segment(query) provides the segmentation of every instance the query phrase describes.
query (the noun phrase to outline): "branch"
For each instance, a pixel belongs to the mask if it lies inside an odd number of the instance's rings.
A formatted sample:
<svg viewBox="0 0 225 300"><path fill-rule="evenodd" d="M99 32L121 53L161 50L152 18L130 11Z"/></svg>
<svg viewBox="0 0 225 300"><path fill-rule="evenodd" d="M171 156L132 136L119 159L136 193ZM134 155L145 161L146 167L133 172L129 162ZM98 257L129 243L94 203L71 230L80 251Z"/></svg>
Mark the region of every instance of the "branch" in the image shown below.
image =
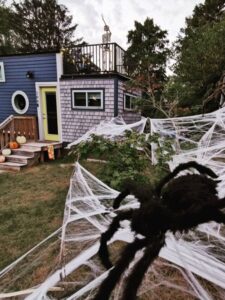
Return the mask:
<svg viewBox="0 0 225 300"><path fill-rule="evenodd" d="M206 104L212 100L217 96L218 96L218 93L222 94L225 98L225 91L224 93L225 85L225 81L224 83L225 77L225 75L223 75L219 81L218 81L216 89L204 100L203 99L202 109L203 107L203 112L204 114L204 109Z"/></svg>

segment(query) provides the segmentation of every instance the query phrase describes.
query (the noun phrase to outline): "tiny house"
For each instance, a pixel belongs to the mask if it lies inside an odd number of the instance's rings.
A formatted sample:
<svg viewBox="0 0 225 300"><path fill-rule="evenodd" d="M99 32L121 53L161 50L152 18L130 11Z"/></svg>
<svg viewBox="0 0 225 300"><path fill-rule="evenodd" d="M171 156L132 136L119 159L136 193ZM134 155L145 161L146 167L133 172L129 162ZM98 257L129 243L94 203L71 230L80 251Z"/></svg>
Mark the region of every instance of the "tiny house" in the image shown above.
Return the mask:
<svg viewBox="0 0 225 300"><path fill-rule="evenodd" d="M106 44L84 45L77 46L69 53L55 52L0 56L0 140L1 132L10 121L14 119L13 132L26 135L30 139L37 139L42 141L65 142L72 142L102 120L111 118L120 115L129 123L140 120L140 114L134 110L134 98L139 94L127 91L125 84L128 79L124 65L124 50L115 43L104 43ZM5 143L1 142L1 148Z"/></svg>

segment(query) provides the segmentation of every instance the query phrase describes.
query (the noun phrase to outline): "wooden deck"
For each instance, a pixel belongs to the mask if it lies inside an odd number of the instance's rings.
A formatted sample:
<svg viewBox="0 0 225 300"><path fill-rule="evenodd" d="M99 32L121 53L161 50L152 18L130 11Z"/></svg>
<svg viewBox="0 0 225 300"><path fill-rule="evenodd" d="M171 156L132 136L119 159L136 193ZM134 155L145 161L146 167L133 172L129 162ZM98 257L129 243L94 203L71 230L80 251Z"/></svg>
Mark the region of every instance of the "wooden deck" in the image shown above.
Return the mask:
<svg viewBox="0 0 225 300"><path fill-rule="evenodd" d="M32 149L38 151L40 151L40 161L43 162L44 162L45 158L45 153L47 153L49 145L54 147L56 157L54 158L59 158L61 155L62 143L58 142L46 141L28 141L27 143L23 145L20 149L24 147Z"/></svg>
<svg viewBox="0 0 225 300"><path fill-rule="evenodd" d="M10 141L14 141L17 136L21 135L25 136L27 140L32 140L36 141L38 139L38 135L37 120L36 116L15 116L11 115L5 120L0 124L0 150L5 148L8 144Z"/></svg>

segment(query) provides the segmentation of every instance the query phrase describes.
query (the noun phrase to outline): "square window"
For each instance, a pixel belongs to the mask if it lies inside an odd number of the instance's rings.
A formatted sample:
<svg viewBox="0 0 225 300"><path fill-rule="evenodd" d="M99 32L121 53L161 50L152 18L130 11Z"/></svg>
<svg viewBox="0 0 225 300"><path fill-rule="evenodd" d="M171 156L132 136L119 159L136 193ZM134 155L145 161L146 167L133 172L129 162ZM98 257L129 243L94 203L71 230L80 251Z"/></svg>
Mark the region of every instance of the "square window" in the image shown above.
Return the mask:
<svg viewBox="0 0 225 300"><path fill-rule="evenodd" d="M124 94L124 110L134 111L135 109L135 103L137 96L136 96L129 94Z"/></svg>
<svg viewBox="0 0 225 300"><path fill-rule="evenodd" d="M99 92L91 92L89 93L88 94L88 106L95 107L101 107L101 93Z"/></svg>
<svg viewBox="0 0 225 300"><path fill-rule="evenodd" d="M4 63L2 62L0 62L0 82L5 82L5 76L4 67Z"/></svg>
<svg viewBox="0 0 225 300"><path fill-rule="evenodd" d="M103 90L72 90L72 108L77 109L75 108L80 109L103 109Z"/></svg>

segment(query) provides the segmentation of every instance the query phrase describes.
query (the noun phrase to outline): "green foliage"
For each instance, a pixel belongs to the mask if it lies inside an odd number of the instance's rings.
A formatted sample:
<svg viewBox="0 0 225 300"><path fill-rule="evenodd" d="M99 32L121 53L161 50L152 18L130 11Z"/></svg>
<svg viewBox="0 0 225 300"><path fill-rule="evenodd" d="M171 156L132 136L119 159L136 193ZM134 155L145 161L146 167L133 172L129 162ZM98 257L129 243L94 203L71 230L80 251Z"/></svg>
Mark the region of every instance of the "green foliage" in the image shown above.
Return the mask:
<svg viewBox="0 0 225 300"><path fill-rule="evenodd" d="M186 24L187 26L184 31L184 32L187 37L190 33L195 31L195 29L203 26L207 24L213 23L220 22L222 17L223 17L225 5L224 0L204 0L206 1L202 4L196 5L193 12L193 16L189 18L186 18Z"/></svg>
<svg viewBox="0 0 225 300"><path fill-rule="evenodd" d="M123 181L129 178L140 182L147 181L143 173L142 175L143 170L147 167L148 163L147 159L143 153L137 150L136 147L141 147L144 143L144 135L140 135L134 132L126 132L126 137L121 141L111 141L100 136L92 135L92 140L84 142L79 144L75 150L76 155L81 159L91 158L102 159L106 159L107 161L104 170L104 174L100 177L108 184L114 188L120 188Z"/></svg>
<svg viewBox="0 0 225 300"><path fill-rule="evenodd" d="M174 91L179 100L179 106L184 107L188 107L195 106L195 110L199 113L203 102L215 89L218 82L225 69L225 42L224 38L225 34L225 23L224 0L206 0L204 4L200 4L196 6L192 17L186 19L186 28L182 30L182 34L177 41L175 50L177 62L174 67L175 75L172 79L172 83L173 83L167 91L167 95L168 99ZM216 94L215 101L219 102L219 94ZM217 108L218 106L213 105L209 110Z"/></svg>
<svg viewBox="0 0 225 300"><path fill-rule="evenodd" d="M85 142L81 142L77 147L75 152L79 158L84 159L89 158L87 157L92 157L97 159L104 158L105 151L106 152L111 152L115 149L116 145L115 142L111 142L111 141L100 136L94 135L94 133L91 137L91 140L89 140Z"/></svg>
<svg viewBox="0 0 225 300"><path fill-rule="evenodd" d="M166 78L166 62L170 52L167 46L168 40L166 39L167 31L162 30L159 26L155 25L152 19L147 18L143 24L135 21L135 29L128 32L128 42L129 46L125 55L125 63L128 73L132 80L130 82L128 88L137 88L142 91L145 97L155 102L155 99L159 98Z"/></svg>
<svg viewBox="0 0 225 300"><path fill-rule="evenodd" d="M173 153L171 140L167 139L160 139L159 135L153 135L146 140L146 135L133 132L127 131L123 140L111 141L110 140L96 135L92 135L92 140L80 143L72 152L76 154L76 156L82 160L87 158L104 159L107 161L103 171L101 169L101 179L115 189L120 189L123 182L128 178L140 182L149 182L149 179L146 175L147 170L150 165L150 143L154 143L160 146L157 151L158 164L156 170L158 176L161 171L161 167L165 168L166 163L171 157Z"/></svg>
<svg viewBox="0 0 225 300"><path fill-rule="evenodd" d="M159 168L165 168L166 163L171 160L172 155L176 154L173 148L174 139L173 138L165 137L160 136L160 134L154 134L151 136L149 136L148 141L149 143L153 143L155 144L157 148L156 150L157 166Z"/></svg>
<svg viewBox="0 0 225 300"><path fill-rule="evenodd" d="M152 19L147 18L144 22L144 24L135 21L135 29L128 32L128 42L130 45L127 50L125 57L129 73L133 77L140 75L144 75L146 76L150 74L153 75L159 79L164 79L165 75L165 65L167 57L168 50L166 46L168 42L166 39L167 31L161 30L159 26L155 25Z"/></svg>
<svg viewBox="0 0 225 300"><path fill-rule="evenodd" d="M58 50L65 47L69 47L75 44L77 42L73 38L74 32L77 26L78 25L72 25L73 17L68 14L68 10L65 5L58 4L56 0L24 0L19 2L14 1L12 5L14 13L13 15L12 22L14 25L14 30L16 34L20 39L20 41L17 46L18 52L30 52L41 51Z"/></svg>
<svg viewBox="0 0 225 300"><path fill-rule="evenodd" d="M11 9L5 5L5 1L0 1L0 50L0 55L9 54L15 52L15 48L17 43L17 40L15 34L13 30L13 26L12 19L13 13Z"/></svg>

